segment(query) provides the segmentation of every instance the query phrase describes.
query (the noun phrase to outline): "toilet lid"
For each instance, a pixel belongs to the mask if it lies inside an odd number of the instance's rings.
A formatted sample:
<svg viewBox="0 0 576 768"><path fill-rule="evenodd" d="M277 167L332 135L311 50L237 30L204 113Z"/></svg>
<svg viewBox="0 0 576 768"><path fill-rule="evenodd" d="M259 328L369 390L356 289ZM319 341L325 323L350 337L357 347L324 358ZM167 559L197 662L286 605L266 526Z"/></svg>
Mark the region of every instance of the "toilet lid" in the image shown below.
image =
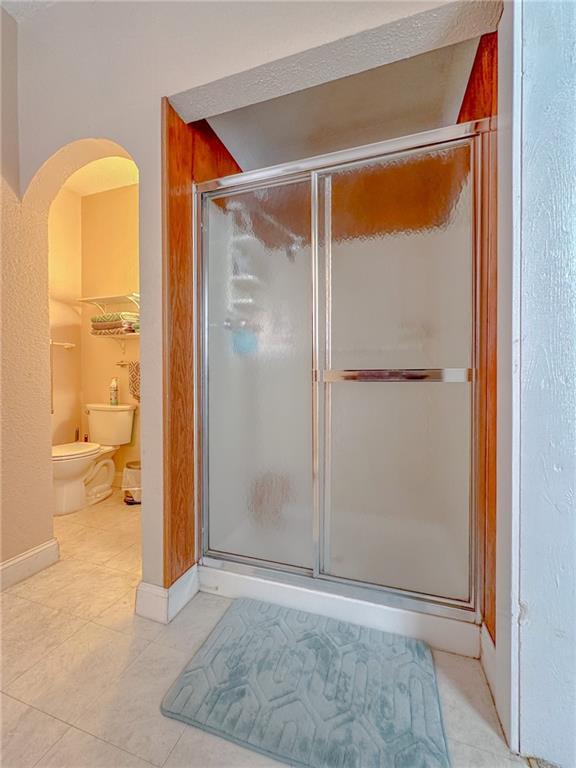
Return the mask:
<svg viewBox="0 0 576 768"><path fill-rule="evenodd" d="M86 457L99 452L101 446L97 443L85 442L74 442L70 443L62 444L52 446L52 456L53 460L62 460L77 457Z"/></svg>

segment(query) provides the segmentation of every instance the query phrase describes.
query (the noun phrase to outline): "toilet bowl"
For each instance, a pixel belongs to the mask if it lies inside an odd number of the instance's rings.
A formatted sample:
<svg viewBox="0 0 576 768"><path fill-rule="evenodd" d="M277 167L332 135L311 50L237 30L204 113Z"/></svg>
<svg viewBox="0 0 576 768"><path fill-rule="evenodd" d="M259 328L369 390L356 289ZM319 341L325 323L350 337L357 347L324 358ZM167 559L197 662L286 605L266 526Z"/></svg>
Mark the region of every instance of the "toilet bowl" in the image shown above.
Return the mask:
<svg viewBox="0 0 576 768"><path fill-rule="evenodd" d="M108 496L111 492L111 483L114 476L114 463L108 458L100 459L103 454L101 444L84 442L76 442L52 446L53 487L54 491L54 514L59 515L68 514L78 510L90 503L86 484L102 469L106 470L110 480Z"/></svg>
<svg viewBox="0 0 576 768"><path fill-rule="evenodd" d="M86 492L85 506L95 504L109 497L113 491L112 484L114 480L116 470L113 457L119 446L112 446L100 445L100 450L93 465L84 479L84 483Z"/></svg>
<svg viewBox="0 0 576 768"><path fill-rule="evenodd" d="M98 503L111 495L115 471L115 466L112 458L119 446L128 443L131 437L135 406L131 405L112 406L105 404L89 404L87 408L89 416L89 429L91 437L102 442L76 442L52 446L53 485L54 491L54 515L69 514L87 506ZM105 439L113 439L115 444L111 445L103 444Z"/></svg>

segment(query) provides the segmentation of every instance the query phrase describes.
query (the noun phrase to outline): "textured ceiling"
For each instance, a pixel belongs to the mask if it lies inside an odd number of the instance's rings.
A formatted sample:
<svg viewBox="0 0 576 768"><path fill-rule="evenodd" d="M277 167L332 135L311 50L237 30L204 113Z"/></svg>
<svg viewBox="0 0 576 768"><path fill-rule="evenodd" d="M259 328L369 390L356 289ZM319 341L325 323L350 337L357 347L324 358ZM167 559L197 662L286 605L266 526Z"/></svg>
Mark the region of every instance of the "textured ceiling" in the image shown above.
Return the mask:
<svg viewBox="0 0 576 768"><path fill-rule="evenodd" d="M270 51L271 60L258 66L170 95L170 102L185 123L208 118L264 101L289 94L435 50L479 37L496 29L502 12L502 0L404 0L400 2L387 0L380 4L388 10L389 20L385 23L282 58L274 59L274 50ZM213 55L220 60L225 58L226 52L215 47ZM326 2L327 9L333 3Z"/></svg>

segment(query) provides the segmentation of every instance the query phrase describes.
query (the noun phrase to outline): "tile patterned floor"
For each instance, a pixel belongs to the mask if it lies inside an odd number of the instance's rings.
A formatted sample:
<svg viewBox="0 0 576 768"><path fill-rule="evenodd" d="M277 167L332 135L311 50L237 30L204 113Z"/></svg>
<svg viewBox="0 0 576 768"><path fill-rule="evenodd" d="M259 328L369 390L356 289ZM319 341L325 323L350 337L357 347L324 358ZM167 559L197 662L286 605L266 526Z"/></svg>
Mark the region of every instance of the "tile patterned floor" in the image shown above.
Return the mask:
<svg viewBox="0 0 576 768"><path fill-rule="evenodd" d="M2 723L0 764L5 768L203 768L271 768L279 763L160 715L159 704L165 691L229 605L229 600L200 592L167 627L134 615L135 588L140 578L139 541L139 507L125 507L117 495L104 503L56 520L56 533L62 548L62 561L1 594L2 639L1 716ZM435 655L441 697L453 768L517 768L528 764L508 752L479 662L439 651Z"/></svg>

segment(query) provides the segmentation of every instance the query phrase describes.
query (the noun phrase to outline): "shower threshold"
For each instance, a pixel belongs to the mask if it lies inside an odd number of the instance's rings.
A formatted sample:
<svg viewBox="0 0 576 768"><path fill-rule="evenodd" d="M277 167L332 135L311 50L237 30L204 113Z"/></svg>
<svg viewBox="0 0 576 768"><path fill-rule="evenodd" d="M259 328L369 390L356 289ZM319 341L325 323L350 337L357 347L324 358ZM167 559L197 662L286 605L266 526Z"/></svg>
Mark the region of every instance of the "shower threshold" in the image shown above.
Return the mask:
<svg viewBox="0 0 576 768"><path fill-rule="evenodd" d="M472 610L440 604L433 605L428 598L423 600L365 586L353 585L296 573L289 573L273 568L223 560L205 556L197 567L200 591L231 598L247 597L324 615L339 621L345 621L422 640L437 649L475 658L480 656L480 629L476 613Z"/></svg>
<svg viewBox="0 0 576 768"><path fill-rule="evenodd" d="M341 597L345 599L360 601L368 606L385 606L391 609L407 611L471 623L479 623L479 616L470 604L463 603L459 605L453 601L434 596L402 591L341 578L325 574L314 575L311 570L228 555L222 556L222 553L211 553L204 556L199 564L201 567L228 574L234 574L245 577L266 580L272 584L283 585L301 590L310 590L316 593Z"/></svg>

